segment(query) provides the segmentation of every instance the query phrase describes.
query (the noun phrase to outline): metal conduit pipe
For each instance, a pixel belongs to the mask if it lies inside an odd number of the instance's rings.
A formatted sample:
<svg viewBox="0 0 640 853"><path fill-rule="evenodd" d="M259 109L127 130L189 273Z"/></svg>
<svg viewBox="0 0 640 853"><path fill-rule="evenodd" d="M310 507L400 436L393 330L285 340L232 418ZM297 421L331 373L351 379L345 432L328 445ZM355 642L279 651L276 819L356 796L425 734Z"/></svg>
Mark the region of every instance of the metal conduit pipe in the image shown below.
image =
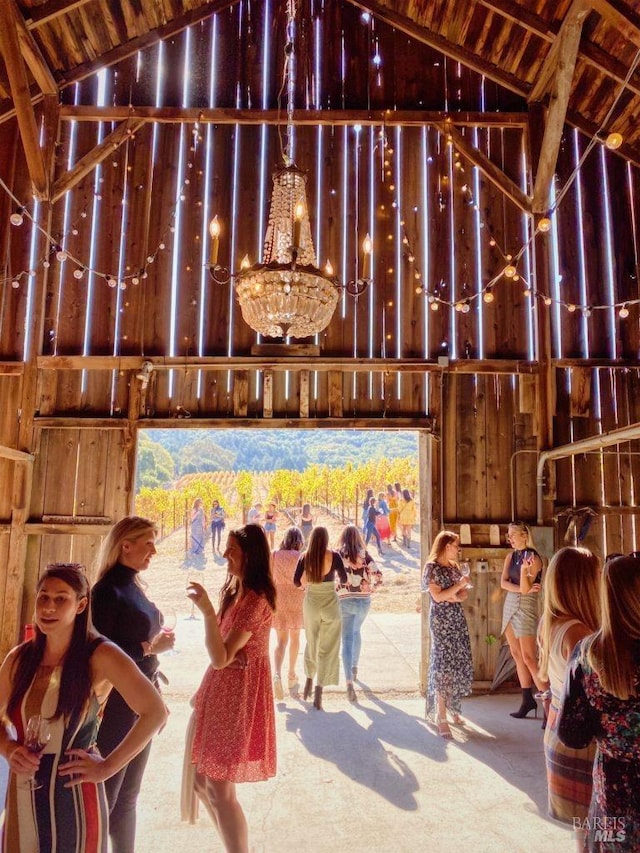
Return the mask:
<svg viewBox="0 0 640 853"><path fill-rule="evenodd" d="M536 480L537 486L537 525L543 525L543 503L544 469L547 462L574 455L633 440L640 439L640 422L631 425L548 450L542 451L538 460Z"/></svg>

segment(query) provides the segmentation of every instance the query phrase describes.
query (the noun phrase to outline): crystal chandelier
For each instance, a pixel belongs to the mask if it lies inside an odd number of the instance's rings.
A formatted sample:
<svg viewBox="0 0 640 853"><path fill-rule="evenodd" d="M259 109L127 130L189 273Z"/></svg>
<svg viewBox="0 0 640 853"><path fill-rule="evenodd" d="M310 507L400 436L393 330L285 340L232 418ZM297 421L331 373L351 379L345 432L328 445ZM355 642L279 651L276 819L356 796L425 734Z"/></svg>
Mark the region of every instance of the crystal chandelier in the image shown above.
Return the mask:
<svg viewBox="0 0 640 853"><path fill-rule="evenodd" d="M235 277L235 287L243 318L252 329L267 337L285 337L302 338L317 334L326 328L332 317L339 298L340 285L330 271L317 268L306 199L306 176L294 165L289 165L273 173L273 188L262 262L241 270Z"/></svg>
<svg viewBox="0 0 640 853"><path fill-rule="evenodd" d="M246 255L240 270L232 275L217 263L220 227L216 216L210 224L211 244L210 275L216 283L223 284L232 279L243 318L250 327L265 337L276 338L305 338L323 331L331 320L342 289L353 295L361 295L371 282L366 275L370 265L371 241L368 235L364 242L364 262L361 277L342 284L334 275L329 261L324 269L319 269L312 237L306 195L306 174L293 163L293 83L291 73L294 54L295 0L287 0L287 38L282 91L287 88L287 115L286 144L282 150L283 165L272 174L273 186L267 229L265 236L262 262L251 265Z"/></svg>

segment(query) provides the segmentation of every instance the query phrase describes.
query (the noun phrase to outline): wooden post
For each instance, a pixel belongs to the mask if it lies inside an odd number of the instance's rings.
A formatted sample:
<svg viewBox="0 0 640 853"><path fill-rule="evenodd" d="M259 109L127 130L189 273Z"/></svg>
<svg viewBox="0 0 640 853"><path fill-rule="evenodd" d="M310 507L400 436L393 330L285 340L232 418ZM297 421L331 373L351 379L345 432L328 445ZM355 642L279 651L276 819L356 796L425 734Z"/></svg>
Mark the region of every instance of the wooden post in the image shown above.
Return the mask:
<svg viewBox="0 0 640 853"><path fill-rule="evenodd" d="M439 480L437 473L434 469L433 436L425 431L421 431L418 435L418 484L420 496L420 526L421 572L431 547L433 539L433 525L432 521L433 503L432 496ZM430 644L429 621L429 593L421 593L421 655L419 667L419 686L422 693L426 693L428 678L428 667Z"/></svg>

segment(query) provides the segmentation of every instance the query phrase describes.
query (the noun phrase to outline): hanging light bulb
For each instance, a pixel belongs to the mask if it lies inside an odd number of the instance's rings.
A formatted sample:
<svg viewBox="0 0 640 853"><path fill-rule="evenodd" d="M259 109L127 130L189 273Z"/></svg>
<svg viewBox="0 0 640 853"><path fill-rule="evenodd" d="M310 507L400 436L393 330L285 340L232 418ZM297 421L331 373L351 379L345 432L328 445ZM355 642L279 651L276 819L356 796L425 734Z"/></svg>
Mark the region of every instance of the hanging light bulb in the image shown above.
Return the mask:
<svg viewBox="0 0 640 853"><path fill-rule="evenodd" d="M511 264L509 264L504 268L503 273L505 277L509 278L513 278L516 274L516 267Z"/></svg>
<svg viewBox="0 0 640 853"><path fill-rule="evenodd" d="M543 233L546 233L550 231L552 223L550 218L546 217L542 217L538 223L538 230Z"/></svg>
<svg viewBox="0 0 640 853"><path fill-rule="evenodd" d="M619 316L622 320L623 319L627 318L629 315L629 310L626 305L624 305L620 308L619 312Z"/></svg>
<svg viewBox="0 0 640 853"><path fill-rule="evenodd" d="M607 137L605 143L606 147L611 150L616 150L622 145L623 141L623 136L618 132L611 132Z"/></svg>
<svg viewBox="0 0 640 853"><path fill-rule="evenodd" d="M84 269L82 268L76 268L73 272L73 276L78 280L82 279L84 274Z"/></svg>
<svg viewBox="0 0 640 853"><path fill-rule="evenodd" d="M488 304L492 303L493 302L495 298L492 289L488 286L484 293L483 298L484 302Z"/></svg>
<svg viewBox="0 0 640 853"><path fill-rule="evenodd" d="M65 262L68 258L68 254L62 247L58 247L56 251L56 258L60 263Z"/></svg>
<svg viewBox="0 0 640 853"><path fill-rule="evenodd" d="M24 214L24 207L20 207L10 215L10 220L11 224L17 227L22 226L24 219L23 212Z"/></svg>

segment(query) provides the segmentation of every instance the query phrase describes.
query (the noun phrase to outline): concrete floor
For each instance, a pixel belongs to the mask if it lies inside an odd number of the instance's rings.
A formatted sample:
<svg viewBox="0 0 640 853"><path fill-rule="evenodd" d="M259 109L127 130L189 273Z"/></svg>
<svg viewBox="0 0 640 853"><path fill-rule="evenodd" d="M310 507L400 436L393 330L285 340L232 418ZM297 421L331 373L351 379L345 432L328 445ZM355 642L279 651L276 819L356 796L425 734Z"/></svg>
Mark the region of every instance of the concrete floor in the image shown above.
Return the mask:
<svg viewBox="0 0 640 853"><path fill-rule="evenodd" d="M272 781L238 786L238 794L248 818L251 851L266 853L343 853L398 853L425 849L433 853L516 853L570 851L576 849L570 829L546 817L546 783L540 719L515 720L508 715L519 704L519 695L511 694L472 697L463 704L466 726L454 728L454 740L446 742L424 720L424 700L416 694L419 656L419 615L372 614L364 623L358 704L347 703L343 686L328 691L323 713L291 695L276 704L279 773ZM172 711L167 728L155 740L141 795L136 853L158 853L159 849L200 853L223 849L204 810L195 827L179 823L179 791L184 735L189 712L188 701L206 665L202 642L202 622L183 620L177 630L179 654L164 659L163 668L171 682L164 695Z"/></svg>

